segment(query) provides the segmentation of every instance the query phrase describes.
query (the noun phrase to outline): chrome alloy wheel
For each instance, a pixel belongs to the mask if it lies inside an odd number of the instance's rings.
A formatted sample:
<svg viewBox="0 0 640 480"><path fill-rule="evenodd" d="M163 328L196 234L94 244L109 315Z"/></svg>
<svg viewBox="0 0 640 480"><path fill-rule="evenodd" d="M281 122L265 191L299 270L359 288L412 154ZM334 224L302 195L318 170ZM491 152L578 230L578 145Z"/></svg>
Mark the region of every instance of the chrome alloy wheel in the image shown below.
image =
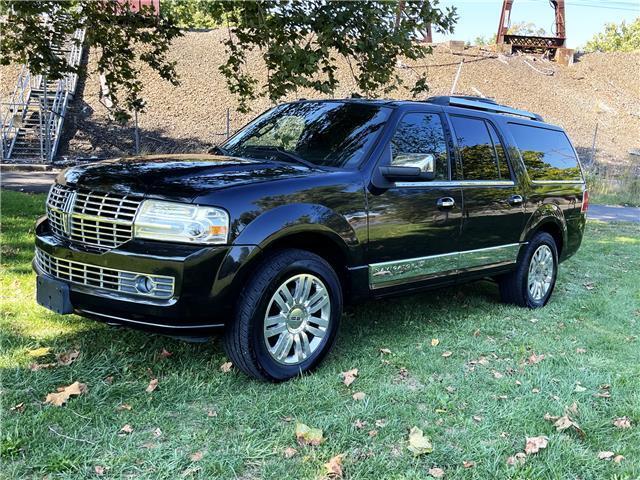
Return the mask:
<svg viewBox="0 0 640 480"><path fill-rule="evenodd" d="M553 254L550 247L543 244L536 250L531 259L528 272L528 287L531 298L536 301L542 300L550 289L553 281L554 269L554 263Z"/></svg>
<svg viewBox="0 0 640 480"><path fill-rule="evenodd" d="M276 290L269 303L265 314L263 332L267 349L272 358L279 363L289 365L299 364L311 356L320 346L329 326L331 310L331 303L328 290L323 282L316 276L309 274L299 274L289 278Z"/></svg>

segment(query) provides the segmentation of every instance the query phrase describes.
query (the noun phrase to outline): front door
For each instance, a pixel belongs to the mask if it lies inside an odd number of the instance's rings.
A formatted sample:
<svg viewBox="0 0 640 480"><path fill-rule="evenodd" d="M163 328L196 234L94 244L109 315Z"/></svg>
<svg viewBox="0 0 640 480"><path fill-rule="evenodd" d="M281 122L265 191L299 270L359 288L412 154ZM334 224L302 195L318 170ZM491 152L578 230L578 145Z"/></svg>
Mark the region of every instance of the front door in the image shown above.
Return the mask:
<svg viewBox="0 0 640 480"><path fill-rule="evenodd" d="M456 254L461 226L462 204L461 188L451 183L452 147L445 132L446 123L442 113L435 111L408 111L400 120L391 141L390 157L382 161L394 166L424 166L419 159L431 154L435 162L435 179L393 183L390 188L368 193L369 242L368 247L369 281L372 290L394 286L410 287L421 282L436 283L454 279L457 266ZM416 165L410 163L416 158Z"/></svg>
<svg viewBox="0 0 640 480"><path fill-rule="evenodd" d="M460 238L460 273L471 272L488 268L499 267L515 262L520 248L519 242L525 219L522 193L514 180L515 178L498 131L489 118L451 115L450 118L461 162L461 168L456 169L462 190L464 206L463 211L462 230Z"/></svg>

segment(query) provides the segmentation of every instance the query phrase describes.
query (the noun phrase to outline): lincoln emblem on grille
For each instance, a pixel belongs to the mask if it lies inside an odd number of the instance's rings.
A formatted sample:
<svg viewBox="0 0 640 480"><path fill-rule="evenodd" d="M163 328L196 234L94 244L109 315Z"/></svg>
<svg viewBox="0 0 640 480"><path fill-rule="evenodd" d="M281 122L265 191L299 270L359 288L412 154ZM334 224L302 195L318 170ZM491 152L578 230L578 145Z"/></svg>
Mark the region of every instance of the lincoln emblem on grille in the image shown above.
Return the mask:
<svg viewBox="0 0 640 480"><path fill-rule="evenodd" d="M76 192L72 190L66 197L61 207L62 214L61 217L62 223L62 227L63 231L67 236L71 234L72 215L73 207L75 202L76 196Z"/></svg>

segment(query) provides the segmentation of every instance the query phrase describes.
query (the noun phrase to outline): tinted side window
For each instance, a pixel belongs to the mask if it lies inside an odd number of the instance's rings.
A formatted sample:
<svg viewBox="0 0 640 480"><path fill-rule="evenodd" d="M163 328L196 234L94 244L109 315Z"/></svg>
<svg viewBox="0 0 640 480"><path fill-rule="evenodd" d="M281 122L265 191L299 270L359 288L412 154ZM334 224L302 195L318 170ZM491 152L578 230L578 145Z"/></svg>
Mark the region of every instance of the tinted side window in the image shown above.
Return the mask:
<svg viewBox="0 0 640 480"><path fill-rule="evenodd" d="M495 129L492 124L487 124L489 129L494 146L495 152L497 156L498 162L498 166L501 180L507 180L511 179L511 175L509 167L505 150Z"/></svg>
<svg viewBox="0 0 640 480"><path fill-rule="evenodd" d="M531 180L582 180L581 173L576 156L567 137L564 132L518 124L510 124L512 134L520 151L530 176Z"/></svg>
<svg viewBox="0 0 640 480"><path fill-rule="evenodd" d="M415 166L422 167L424 155L432 154L435 161L435 180L449 180L449 162L443 125L440 116L436 114L416 113L405 114L398 126L391 141L392 157L392 165L403 166Z"/></svg>
<svg viewBox="0 0 640 480"><path fill-rule="evenodd" d="M462 160L462 165L463 175L465 180L500 180L497 155L486 123L483 119L476 119L464 117L453 116L451 117Z"/></svg>

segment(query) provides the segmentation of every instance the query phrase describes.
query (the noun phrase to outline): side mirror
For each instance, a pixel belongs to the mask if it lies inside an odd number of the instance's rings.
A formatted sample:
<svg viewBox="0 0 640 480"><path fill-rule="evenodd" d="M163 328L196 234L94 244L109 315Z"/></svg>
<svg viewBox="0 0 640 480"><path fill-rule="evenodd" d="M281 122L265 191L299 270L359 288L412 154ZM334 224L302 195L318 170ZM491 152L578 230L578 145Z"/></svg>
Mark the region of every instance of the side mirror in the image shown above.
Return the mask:
<svg viewBox="0 0 640 480"><path fill-rule="evenodd" d="M401 181L418 181L422 179L422 173L419 167L391 166L384 166L379 168L381 175L386 179L392 182Z"/></svg>
<svg viewBox="0 0 640 480"><path fill-rule="evenodd" d="M430 154L410 153L398 153L393 159L393 166L380 167L380 172L388 181L418 181L433 180L435 177L435 160L434 155Z"/></svg>

